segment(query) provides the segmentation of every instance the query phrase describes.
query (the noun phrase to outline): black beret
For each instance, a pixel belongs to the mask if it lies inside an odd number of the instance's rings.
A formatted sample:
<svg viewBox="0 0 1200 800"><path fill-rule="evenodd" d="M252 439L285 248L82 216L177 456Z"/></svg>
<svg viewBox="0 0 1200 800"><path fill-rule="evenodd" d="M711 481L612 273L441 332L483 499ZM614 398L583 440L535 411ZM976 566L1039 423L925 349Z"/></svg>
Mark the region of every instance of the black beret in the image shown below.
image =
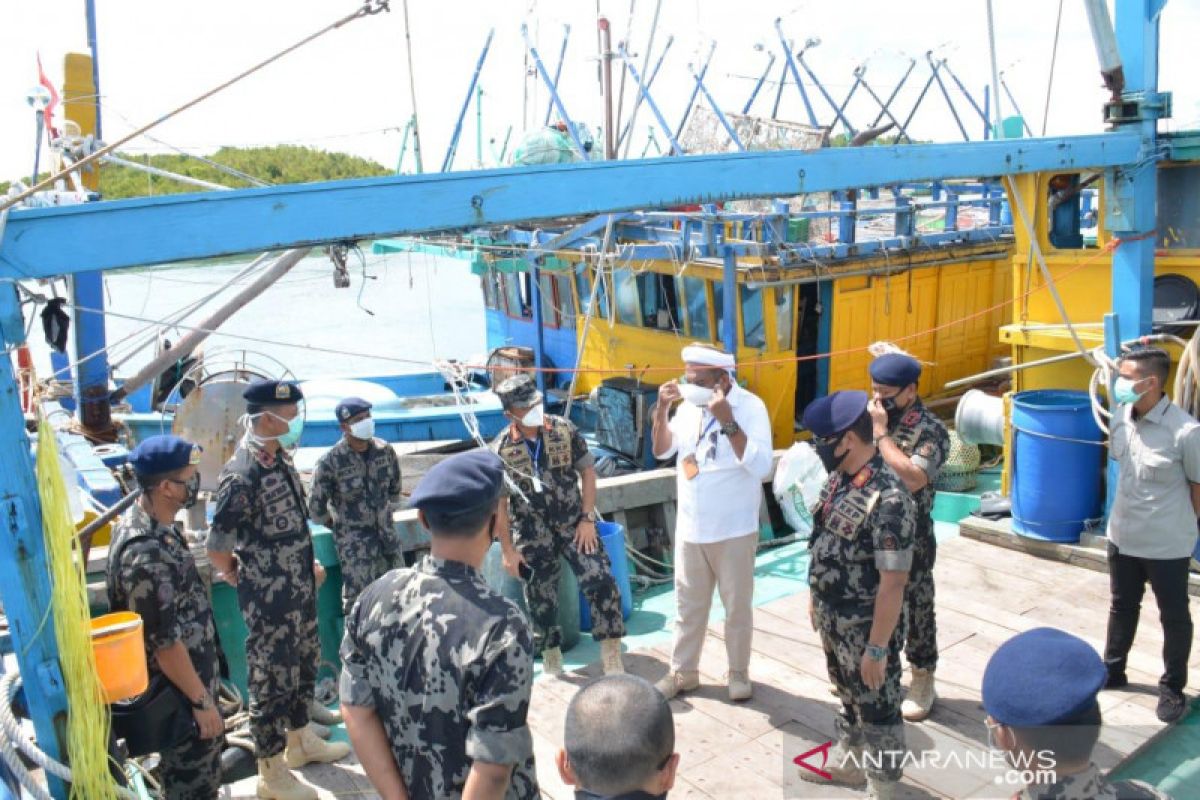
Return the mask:
<svg viewBox="0 0 1200 800"><path fill-rule="evenodd" d="M920 362L911 356L899 353L889 353L880 356L873 361L868 370L873 381L886 386L899 387L905 387L918 381L922 370Z"/></svg>
<svg viewBox="0 0 1200 800"><path fill-rule="evenodd" d="M503 463L495 453L485 449L477 449L456 454L436 464L423 476L410 497L410 506L426 511L448 514L465 512L493 504L500 495L503 483L504 471Z"/></svg>
<svg viewBox="0 0 1200 800"><path fill-rule="evenodd" d="M290 381L262 380L250 384L242 396L248 403L258 405L279 405L295 403L303 399L303 394L298 384Z"/></svg>
<svg viewBox="0 0 1200 800"><path fill-rule="evenodd" d="M174 435L154 435L140 442L131 453L129 461L135 472L140 476L156 475L174 471L190 465L199 464L202 448L186 440Z"/></svg>
<svg viewBox="0 0 1200 800"><path fill-rule="evenodd" d="M846 430L852 426L866 410L869 398L865 392L856 390L839 391L812 401L806 408L803 415L803 424L814 436L825 438Z"/></svg>

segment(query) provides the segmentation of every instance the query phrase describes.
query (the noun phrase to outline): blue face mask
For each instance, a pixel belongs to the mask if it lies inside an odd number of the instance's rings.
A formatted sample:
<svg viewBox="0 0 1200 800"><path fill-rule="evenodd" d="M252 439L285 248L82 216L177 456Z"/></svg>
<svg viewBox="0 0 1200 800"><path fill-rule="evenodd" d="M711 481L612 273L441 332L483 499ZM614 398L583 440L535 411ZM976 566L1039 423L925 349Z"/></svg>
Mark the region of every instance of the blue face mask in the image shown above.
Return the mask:
<svg viewBox="0 0 1200 800"><path fill-rule="evenodd" d="M288 421L288 432L278 437L279 444L286 448L290 448L296 445L300 441L304 426L304 419L301 415L297 414L297 416Z"/></svg>
<svg viewBox="0 0 1200 800"><path fill-rule="evenodd" d="M1123 377L1119 377L1114 381L1113 390L1113 398L1117 403L1124 404L1131 404L1136 403L1146 392L1138 392L1133 388L1141 381L1136 381Z"/></svg>

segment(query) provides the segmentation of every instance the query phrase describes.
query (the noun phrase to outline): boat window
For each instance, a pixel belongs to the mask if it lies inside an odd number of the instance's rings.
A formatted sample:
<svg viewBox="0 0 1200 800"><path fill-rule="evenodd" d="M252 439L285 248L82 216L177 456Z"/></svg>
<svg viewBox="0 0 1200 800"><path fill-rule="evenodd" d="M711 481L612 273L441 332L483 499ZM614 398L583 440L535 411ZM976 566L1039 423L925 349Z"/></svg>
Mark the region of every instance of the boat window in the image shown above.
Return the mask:
<svg viewBox="0 0 1200 800"><path fill-rule="evenodd" d="M575 322L576 312L570 277L566 272L554 275L554 280L557 293L557 302L561 325L572 326Z"/></svg>
<svg viewBox="0 0 1200 800"><path fill-rule="evenodd" d="M580 309L584 314L588 313L591 296L590 268L582 264L576 271L576 278ZM597 301L596 316L608 319L608 303L607 282L601 279L597 292Z"/></svg>
<svg viewBox="0 0 1200 800"><path fill-rule="evenodd" d="M777 349L781 351L790 351L793 347L794 318L796 287L789 286L774 288L774 299L776 310L776 339Z"/></svg>
<svg viewBox="0 0 1200 800"><path fill-rule="evenodd" d="M492 310L503 310L502 290L499 284L499 275L494 271L489 269L480 276L486 308Z"/></svg>
<svg viewBox="0 0 1200 800"><path fill-rule="evenodd" d="M677 279L677 293L683 297L686 308L687 328L687 334L695 339L710 340L711 334L709 323L707 293L705 281L700 278L685 276Z"/></svg>
<svg viewBox="0 0 1200 800"><path fill-rule="evenodd" d="M766 347L766 339L762 290L743 285L739 287L740 293L743 330L743 338L742 342L745 347L761 349Z"/></svg>
<svg viewBox="0 0 1200 800"><path fill-rule="evenodd" d="M503 293L506 303L506 311L508 315L519 318L527 316L531 313L523 300L522 293L523 273L504 273L500 275L503 288Z"/></svg>
<svg viewBox="0 0 1200 800"><path fill-rule="evenodd" d="M539 277L542 319L543 325L555 328L559 327L559 319L554 291L554 276L543 271Z"/></svg>
<svg viewBox="0 0 1200 800"><path fill-rule="evenodd" d="M637 276L643 323L645 327L677 333L682 330L682 319L680 314L675 282L671 276L650 272L645 272Z"/></svg>
<svg viewBox="0 0 1200 800"><path fill-rule="evenodd" d="M715 326L714 337L716 341L723 344L724 287L722 281L713 281L712 285L713 305L715 321Z"/></svg>
<svg viewBox="0 0 1200 800"><path fill-rule="evenodd" d="M613 269L613 280L617 322L628 325L641 326L639 291L637 276L629 269Z"/></svg>

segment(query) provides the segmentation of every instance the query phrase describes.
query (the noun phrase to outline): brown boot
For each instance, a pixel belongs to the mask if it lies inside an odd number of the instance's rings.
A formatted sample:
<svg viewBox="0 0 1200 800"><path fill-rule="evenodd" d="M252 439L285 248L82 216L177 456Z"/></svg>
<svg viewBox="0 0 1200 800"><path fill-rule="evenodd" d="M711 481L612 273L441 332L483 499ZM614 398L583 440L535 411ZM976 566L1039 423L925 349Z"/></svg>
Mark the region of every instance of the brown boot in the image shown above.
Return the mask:
<svg viewBox="0 0 1200 800"><path fill-rule="evenodd" d="M343 742L327 742L321 739L307 726L299 730L288 732L285 755L287 766L296 769L310 763L332 763L350 754L350 745Z"/></svg>
<svg viewBox="0 0 1200 800"><path fill-rule="evenodd" d="M600 641L602 666L604 675L625 674L621 650L621 640L617 638L611 638Z"/></svg>
<svg viewBox="0 0 1200 800"><path fill-rule="evenodd" d="M256 789L256 796L265 800L317 800L318 794L314 788L299 780L291 771L285 761L284 754L280 753L268 758L258 760L258 779Z"/></svg>

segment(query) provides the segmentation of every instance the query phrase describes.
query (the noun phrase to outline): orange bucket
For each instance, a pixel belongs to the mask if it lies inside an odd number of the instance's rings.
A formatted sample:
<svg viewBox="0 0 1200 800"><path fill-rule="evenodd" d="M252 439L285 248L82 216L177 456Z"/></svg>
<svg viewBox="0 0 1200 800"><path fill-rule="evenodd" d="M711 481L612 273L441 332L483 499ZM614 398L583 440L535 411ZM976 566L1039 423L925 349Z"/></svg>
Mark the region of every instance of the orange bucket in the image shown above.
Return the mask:
<svg viewBox="0 0 1200 800"><path fill-rule="evenodd" d="M98 676L108 704L132 698L142 694L148 688L148 675L144 643L143 624L141 616L128 610L104 615L91 619L91 635Z"/></svg>

